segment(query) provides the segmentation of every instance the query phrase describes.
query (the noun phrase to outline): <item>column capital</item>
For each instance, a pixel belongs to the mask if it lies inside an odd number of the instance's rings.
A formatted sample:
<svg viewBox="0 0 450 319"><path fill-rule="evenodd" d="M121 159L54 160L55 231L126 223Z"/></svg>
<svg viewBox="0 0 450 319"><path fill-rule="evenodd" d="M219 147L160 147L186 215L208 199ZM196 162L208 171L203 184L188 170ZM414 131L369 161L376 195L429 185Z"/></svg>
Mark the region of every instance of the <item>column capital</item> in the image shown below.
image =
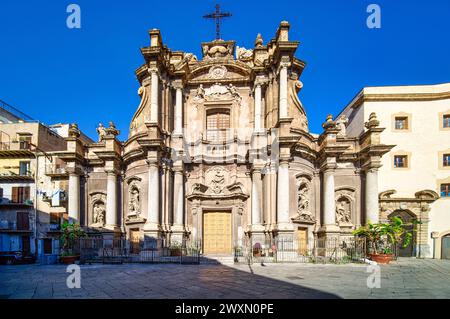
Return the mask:
<svg viewBox="0 0 450 319"><path fill-rule="evenodd" d="M184 89L184 85L182 80L175 80L171 82L171 86L173 89L182 91Z"/></svg>
<svg viewBox="0 0 450 319"><path fill-rule="evenodd" d="M154 73L159 76L160 75L160 71L159 68L156 67L156 66L152 66L147 69L147 70L150 75Z"/></svg>
<svg viewBox="0 0 450 319"><path fill-rule="evenodd" d="M113 175L116 176L120 175L120 172L118 170L114 169L105 169L105 173L109 176Z"/></svg>

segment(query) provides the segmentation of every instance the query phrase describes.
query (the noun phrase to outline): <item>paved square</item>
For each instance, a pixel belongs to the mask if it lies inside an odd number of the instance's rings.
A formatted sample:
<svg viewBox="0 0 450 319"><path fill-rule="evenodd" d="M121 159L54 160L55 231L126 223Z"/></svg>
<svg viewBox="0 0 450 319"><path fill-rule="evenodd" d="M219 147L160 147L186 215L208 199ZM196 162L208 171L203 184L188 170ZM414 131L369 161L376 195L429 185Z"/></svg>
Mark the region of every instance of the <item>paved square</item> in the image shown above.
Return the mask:
<svg viewBox="0 0 450 319"><path fill-rule="evenodd" d="M46 265L0 266L0 298L26 299L33 298L43 299L52 298L172 298L180 299L195 298L235 298L240 299L263 298L277 299L286 298L450 298L450 261L436 260L401 259L388 266L381 266L381 289L371 289L367 288L367 279L370 274L366 272L367 265L334 265L290 264L246 265L176 265L144 264L102 265L81 265L81 289L69 289L66 285L67 276L66 267L62 265Z"/></svg>

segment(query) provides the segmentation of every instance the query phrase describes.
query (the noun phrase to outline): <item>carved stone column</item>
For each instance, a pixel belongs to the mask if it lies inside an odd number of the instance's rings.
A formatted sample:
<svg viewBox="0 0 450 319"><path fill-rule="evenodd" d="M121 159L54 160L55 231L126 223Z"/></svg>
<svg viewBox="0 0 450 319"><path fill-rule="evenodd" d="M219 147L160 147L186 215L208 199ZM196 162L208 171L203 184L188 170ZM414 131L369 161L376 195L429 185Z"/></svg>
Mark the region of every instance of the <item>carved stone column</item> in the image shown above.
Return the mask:
<svg viewBox="0 0 450 319"><path fill-rule="evenodd" d="M378 169L374 168L371 168L366 171L366 180L365 195L366 203L365 201L366 211L365 219L366 225L368 222L375 223L379 223L379 202L378 179Z"/></svg>
<svg viewBox="0 0 450 319"><path fill-rule="evenodd" d="M262 105L261 92L262 90L261 83L257 83L255 87L254 98L254 128L255 132L258 132L262 130L261 119Z"/></svg>
<svg viewBox="0 0 450 319"><path fill-rule="evenodd" d="M183 239L185 230L184 225L184 180L183 172L182 168L176 168L174 171L174 224L172 228L172 233L171 242L176 241L181 243Z"/></svg>
<svg viewBox="0 0 450 319"><path fill-rule="evenodd" d="M287 62L282 62L280 66L280 73L279 77L280 81L279 87L280 85L279 97L280 119L288 118L288 69L289 63Z"/></svg>
<svg viewBox="0 0 450 319"><path fill-rule="evenodd" d="M263 243L265 238L264 232L265 228L262 224L262 208L261 203L262 193L262 189L261 166L254 166L252 173L252 189L251 193L252 213L251 211L252 223L251 230L252 236L252 240L253 244L257 242Z"/></svg>
<svg viewBox="0 0 450 319"><path fill-rule="evenodd" d="M153 159L148 161L149 167L148 177L147 212L147 220L144 226L144 231L147 238L147 242L146 245L154 246L160 242L156 240L160 238L160 222L159 218L160 196L160 181L159 166L156 160Z"/></svg>
<svg viewBox="0 0 450 319"><path fill-rule="evenodd" d="M277 191L277 220L278 224L289 224L289 187L289 161L281 159L278 170Z"/></svg>
<svg viewBox="0 0 450 319"><path fill-rule="evenodd" d="M69 221L72 223L80 223L80 175L75 172L69 172L69 187L68 192L69 190L68 207Z"/></svg>
<svg viewBox="0 0 450 319"><path fill-rule="evenodd" d="M158 123L158 115L159 87L159 79L158 74L156 69L152 69L150 70L151 78L151 101L150 122L153 123Z"/></svg>
<svg viewBox="0 0 450 319"><path fill-rule="evenodd" d="M116 230L118 226L117 219L117 176L116 172L111 170L106 172L107 174L107 192L106 215L106 228L110 230Z"/></svg>
<svg viewBox="0 0 450 319"><path fill-rule="evenodd" d="M182 119L183 115L183 91L182 83L180 82L176 82L174 83L174 87L176 90L176 97L174 115L174 135L181 135L182 133L183 127L183 123Z"/></svg>
<svg viewBox="0 0 450 319"><path fill-rule="evenodd" d="M335 190L335 186L334 173L335 167L332 166L328 166L323 169L323 220L322 225L320 231L321 235L330 238L335 238L339 236L340 228L336 224L336 211Z"/></svg>

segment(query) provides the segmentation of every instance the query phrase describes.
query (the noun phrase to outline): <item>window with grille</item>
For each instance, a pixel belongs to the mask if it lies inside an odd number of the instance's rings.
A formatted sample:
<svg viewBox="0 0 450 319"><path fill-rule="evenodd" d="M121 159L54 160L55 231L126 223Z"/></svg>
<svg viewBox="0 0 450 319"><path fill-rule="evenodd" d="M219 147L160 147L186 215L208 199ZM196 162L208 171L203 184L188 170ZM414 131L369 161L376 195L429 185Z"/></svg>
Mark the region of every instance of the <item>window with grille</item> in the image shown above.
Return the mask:
<svg viewBox="0 0 450 319"><path fill-rule="evenodd" d="M441 184L441 197L450 197L450 184Z"/></svg>
<svg viewBox="0 0 450 319"><path fill-rule="evenodd" d="M398 156L394 156L394 167L397 168L404 168L408 167L408 165L407 156L405 155L396 155Z"/></svg>
<svg viewBox="0 0 450 319"><path fill-rule="evenodd" d="M446 128L450 128L450 115L444 115L443 118L443 127Z"/></svg>
<svg viewBox="0 0 450 319"><path fill-rule="evenodd" d="M446 167L450 167L450 154L444 154L443 157L443 166Z"/></svg>
<svg viewBox="0 0 450 319"><path fill-rule="evenodd" d="M408 130L408 118L406 117L396 117L395 120L395 129L398 130Z"/></svg>
<svg viewBox="0 0 450 319"><path fill-rule="evenodd" d="M216 111L211 111L207 113L207 140L212 141L222 141L226 139L227 133L230 127L230 116L229 111L225 110L214 110Z"/></svg>

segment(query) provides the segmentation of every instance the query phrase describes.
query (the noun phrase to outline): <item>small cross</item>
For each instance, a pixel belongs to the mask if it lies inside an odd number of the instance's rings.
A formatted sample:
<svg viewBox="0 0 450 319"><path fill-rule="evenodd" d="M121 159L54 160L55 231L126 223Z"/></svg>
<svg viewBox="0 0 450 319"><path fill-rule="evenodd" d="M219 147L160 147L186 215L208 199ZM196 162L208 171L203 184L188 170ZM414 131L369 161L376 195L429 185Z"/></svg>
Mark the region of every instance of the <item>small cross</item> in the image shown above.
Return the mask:
<svg viewBox="0 0 450 319"><path fill-rule="evenodd" d="M215 19L216 25L216 40L220 40L221 36L220 35L220 29L221 19L232 16L232 14L227 12L221 12L220 9L220 5L218 4L217 3L215 7L216 9L215 13L204 15L203 18L208 19Z"/></svg>

